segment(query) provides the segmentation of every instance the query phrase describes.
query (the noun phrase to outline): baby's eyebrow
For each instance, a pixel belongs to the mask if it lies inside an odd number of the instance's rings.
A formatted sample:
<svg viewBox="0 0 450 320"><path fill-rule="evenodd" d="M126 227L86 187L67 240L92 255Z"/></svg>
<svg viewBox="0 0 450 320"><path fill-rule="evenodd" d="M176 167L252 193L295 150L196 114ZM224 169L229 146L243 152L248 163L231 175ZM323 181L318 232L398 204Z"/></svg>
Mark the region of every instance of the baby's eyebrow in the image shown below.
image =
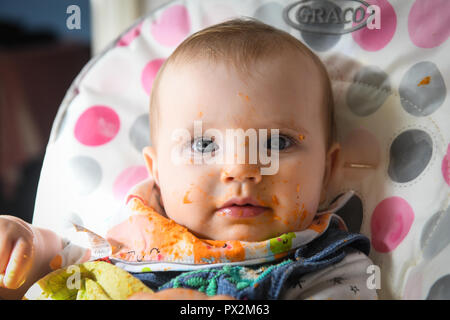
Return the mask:
<svg viewBox="0 0 450 320"><path fill-rule="evenodd" d="M269 123L263 123L255 124L252 126L246 126L245 128L235 127L236 126L227 128L226 126L222 125L217 126L217 124L209 121L205 121L201 120L201 124L202 132L203 133L208 129L217 129L221 131L225 131L227 129L242 129L245 131L248 129L253 129L257 130L262 129L268 129L266 130L276 129L288 131L298 134L309 134L308 130L302 126L289 124L281 122L273 121ZM189 123L191 124L185 126L185 130L186 128L193 136L194 132L194 122Z"/></svg>
<svg viewBox="0 0 450 320"><path fill-rule="evenodd" d="M293 127L288 125L286 126L280 125L278 125L273 127L273 128L277 128L281 130L286 129L291 131L295 131L295 133L309 134L309 131L303 127L301 126L297 126Z"/></svg>
<svg viewBox="0 0 450 320"><path fill-rule="evenodd" d="M278 121L274 120L276 121L272 121L269 123L262 123L256 128L276 129L292 131L294 133L310 134L309 133L309 132L305 127L296 124L294 125L291 123L287 123L280 121Z"/></svg>

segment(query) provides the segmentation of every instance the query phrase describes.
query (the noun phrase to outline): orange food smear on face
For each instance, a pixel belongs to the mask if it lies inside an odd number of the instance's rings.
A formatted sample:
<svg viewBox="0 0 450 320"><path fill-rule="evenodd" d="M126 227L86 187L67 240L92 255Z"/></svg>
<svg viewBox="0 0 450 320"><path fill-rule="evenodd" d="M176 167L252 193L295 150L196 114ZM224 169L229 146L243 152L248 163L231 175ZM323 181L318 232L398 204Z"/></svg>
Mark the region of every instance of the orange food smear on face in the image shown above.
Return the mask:
<svg viewBox="0 0 450 320"><path fill-rule="evenodd" d="M279 203L277 198L276 195L273 195L272 198L272 202L276 205L280 204Z"/></svg>
<svg viewBox="0 0 450 320"><path fill-rule="evenodd" d="M290 224L289 220L285 219L282 219L283 224L287 226L291 225Z"/></svg>
<svg viewBox="0 0 450 320"><path fill-rule="evenodd" d="M266 203L262 200L261 200L259 196L256 196L256 198L258 201L260 206L266 206ZM265 190L265 188L262 189Z"/></svg>
<svg viewBox="0 0 450 320"><path fill-rule="evenodd" d="M296 192L298 193L300 190L300 186L298 183L296 187Z"/></svg>
<svg viewBox="0 0 450 320"><path fill-rule="evenodd" d="M426 85L428 85L430 83L431 77L429 76L427 76L423 78L417 86Z"/></svg>
<svg viewBox="0 0 450 320"><path fill-rule="evenodd" d="M305 136L301 134L299 134L298 137L300 141L304 140L305 138Z"/></svg>
<svg viewBox="0 0 450 320"><path fill-rule="evenodd" d="M250 99L248 96L249 95L245 95L244 97L244 94L240 92L238 92L238 95L245 99L247 102L251 100Z"/></svg>
<svg viewBox="0 0 450 320"><path fill-rule="evenodd" d="M183 203L188 204L193 202L188 199L188 194L189 196L190 191L187 191L185 195L184 194Z"/></svg>
<svg viewBox="0 0 450 320"><path fill-rule="evenodd" d="M303 225L305 220L308 215L308 211L303 209L300 214L300 220L299 224L300 228L304 229L303 228Z"/></svg>

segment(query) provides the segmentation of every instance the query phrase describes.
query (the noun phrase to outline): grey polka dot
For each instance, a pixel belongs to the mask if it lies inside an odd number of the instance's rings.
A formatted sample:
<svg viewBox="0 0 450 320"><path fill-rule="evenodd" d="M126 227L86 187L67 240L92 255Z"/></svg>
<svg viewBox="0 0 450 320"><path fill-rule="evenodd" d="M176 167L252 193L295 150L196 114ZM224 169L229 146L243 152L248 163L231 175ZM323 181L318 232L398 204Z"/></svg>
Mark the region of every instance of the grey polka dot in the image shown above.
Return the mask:
<svg viewBox="0 0 450 320"><path fill-rule="evenodd" d="M346 99L348 106L353 113L359 116L367 116L377 111L391 93L391 89L388 75L381 69L375 66L368 66L361 68L354 77L353 82L347 92Z"/></svg>
<svg viewBox="0 0 450 320"><path fill-rule="evenodd" d="M421 240L421 247L423 251L423 256L427 259L431 259L444 249L446 246L450 244L450 206L444 211L440 211L432 216L427 222L424 227L422 231Z"/></svg>
<svg viewBox="0 0 450 320"><path fill-rule="evenodd" d="M288 30L288 26L283 19L283 7L278 3L274 2L270 2L261 6L254 12L253 17L259 20L276 28L284 30Z"/></svg>
<svg viewBox="0 0 450 320"><path fill-rule="evenodd" d="M138 117L133 124L129 133L129 137L133 146L135 147L138 152L141 152L143 148L150 145L150 139L149 114L147 113Z"/></svg>
<svg viewBox="0 0 450 320"><path fill-rule="evenodd" d="M431 158L433 150L433 144L429 135L425 131L414 129L403 132L395 138L390 148L390 159L388 173L391 179L396 182L403 183L413 180L425 169Z"/></svg>
<svg viewBox="0 0 450 320"><path fill-rule="evenodd" d="M324 33L301 31L301 34L305 42L313 49L320 52L329 50L335 46L339 42L341 35L328 34ZM320 1L311 1L308 5L313 12L316 9L323 9L326 13L334 10L342 11L340 7L329 1L324 0ZM313 28L318 27L325 32L338 32L344 28L344 23L324 23L316 22L314 23L308 23L308 26ZM301 17L297 19L298 22L302 21ZM299 14L299 11L296 13Z"/></svg>
<svg viewBox="0 0 450 320"><path fill-rule="evenodd" d="M363 207L361 199L357 195L353 195L345 205L335 213L343 219L347 226L350 232L354 232L356 233L360 232L361 224L362 226L363 212ZM334 199L333 202L341 196L340 195Z"/></svg>
<svg viewBox="0 0 450 320"><path fill-rule="evenodd" d="M100 166L98 162L92 158L84 156L77 156L69 159L69 181L67 181L67 185L73 189L73 191L80 195L86 195L90 193L97 188L101 181L102 175L102 171Z"/></svg>
<svg viewBox="0 0 450 320"><path fill-rule="evenodd" d="M307 32L301 32L302 36L304 40L313 50L321 52L329 50L336 45L336 44L339 40L340 36L338 35L327 35Z"/></svg>
<svg viewBox="0 0 450 320"><path fill-rule="evenodd" d="M426 300L449 300L450 298L450 274L444 276L440 278L434 283L430 289L427 297Z"/></svg>
<svg viewBox="0 0 450 320"><path fill-rule="evenodd" d="M413 65L406 73L401 81L399 88L399 92L402 106L407 112L415 116L425 116L429 115L438 109L444 102L446 95L446 88L443 77L434 63L426 61Z"/></svg>

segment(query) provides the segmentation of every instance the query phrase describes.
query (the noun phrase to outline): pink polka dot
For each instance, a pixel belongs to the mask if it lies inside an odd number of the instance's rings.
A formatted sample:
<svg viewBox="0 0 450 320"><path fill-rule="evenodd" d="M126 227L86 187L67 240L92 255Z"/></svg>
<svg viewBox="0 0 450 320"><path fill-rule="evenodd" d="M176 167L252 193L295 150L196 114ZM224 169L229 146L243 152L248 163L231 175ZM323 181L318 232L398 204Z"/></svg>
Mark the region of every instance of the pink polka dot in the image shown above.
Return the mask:
<svg viewBox="0 0 450 320"><path fill-rule="evenodd" d="M450 145L449 143L447 150L447 152L443 159L442 164L442 172L444 179L449 186L450 186Z"/></svg>
<svg viewBox="0 0 450 320"><path fill-rule="evenodd" d="M438 46L445 41L446 41L450 34L450 1L446 0L416 0L411 9L408 18L408 29L411 40L416 46L423 48L432 48Z"/></svg>
<svg viewBox="0 0 450 320"><path fill-rule="evenodd" d="M116 179L113 186L113 194L116 199L121 200L125 197L129 190L138 183L144 180L148 177L148 173L145 166L132 166L122 171Z"/></svg>
<svg viewBox="0 0 450 320"><path fill-rule="evenodd" d="M359 45L366 51L377 51L385 47L392 39L396 29L397 20L395 12L393 8L387 0L367 0L366 2L370 5L376 5L380 7L380 29L368 29L367 26L363 28L351 33L354 40ZM356 19L360 19L359 11ZM356 25L354 22L352 26ZM366 18L368 15L366 12Z"/></svg>
<svg viewBox="0 0 450 320"><path fill-rule="evenodd" d="M154 81L158 71L163 63L164 63L165 59L155 59L151 61L144 67L144 68L141 75L141 82L144 89L147 94L150 95L153 84Z"/></svg>
<svg viewBox="0 0 450 320"><path fill-rule="evenodd" d="M181 5L174 5L163 12L160 18L156 21L152 23L151 29L151 33L157 42L158 41L162 45L171 47L177 45L189 34L190 30L190 21L189 17L188 12L185 6Z"/></svg>
<svg viewBox="0 0 450 320"><path fill-rule="evenodd" d="M385 253L393 250L401 243L408 233L414 220L414 213L407 201L400 197L391 197L383 200L376 206L371 219L371 226L372 244L376 251Z"/></svg>
<svg viewBox="0 0 450 320"><path fill-rule="evenodd" d="M109 107L105 106L92 106L83 112L77 121L74 130L75 138L81 143L88 146L97 146L102 145L112 140L118 133L120 126L120 121L119 117L115 111Z"/></svg>
<svg viewBox="0 0 450 320"><path fill-rule="evenodd" d="M127 46L136 38L140 35L142 27L143 22L142 21L139 25L129 31L123 36L122 36L120 40L118 41L117 46Z"/></svg>

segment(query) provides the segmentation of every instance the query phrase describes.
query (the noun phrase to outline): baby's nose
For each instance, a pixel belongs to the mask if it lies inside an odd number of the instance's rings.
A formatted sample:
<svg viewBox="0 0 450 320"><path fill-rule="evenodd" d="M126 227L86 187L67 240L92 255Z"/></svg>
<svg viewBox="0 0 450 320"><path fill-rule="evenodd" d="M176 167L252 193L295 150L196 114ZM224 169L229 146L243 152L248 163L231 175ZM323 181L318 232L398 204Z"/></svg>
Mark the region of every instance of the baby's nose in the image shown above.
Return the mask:
<svg viewBox="0 0 450 320"><path fill-rule="evenodd" d="M236 165L227 167L222 169L221 174L221 181L224 183L235 182L235 181L243 183L244 182L252 182L256 184L260 182L262 178L259 167L250 165L242 164L238 164Z"/></svg>

